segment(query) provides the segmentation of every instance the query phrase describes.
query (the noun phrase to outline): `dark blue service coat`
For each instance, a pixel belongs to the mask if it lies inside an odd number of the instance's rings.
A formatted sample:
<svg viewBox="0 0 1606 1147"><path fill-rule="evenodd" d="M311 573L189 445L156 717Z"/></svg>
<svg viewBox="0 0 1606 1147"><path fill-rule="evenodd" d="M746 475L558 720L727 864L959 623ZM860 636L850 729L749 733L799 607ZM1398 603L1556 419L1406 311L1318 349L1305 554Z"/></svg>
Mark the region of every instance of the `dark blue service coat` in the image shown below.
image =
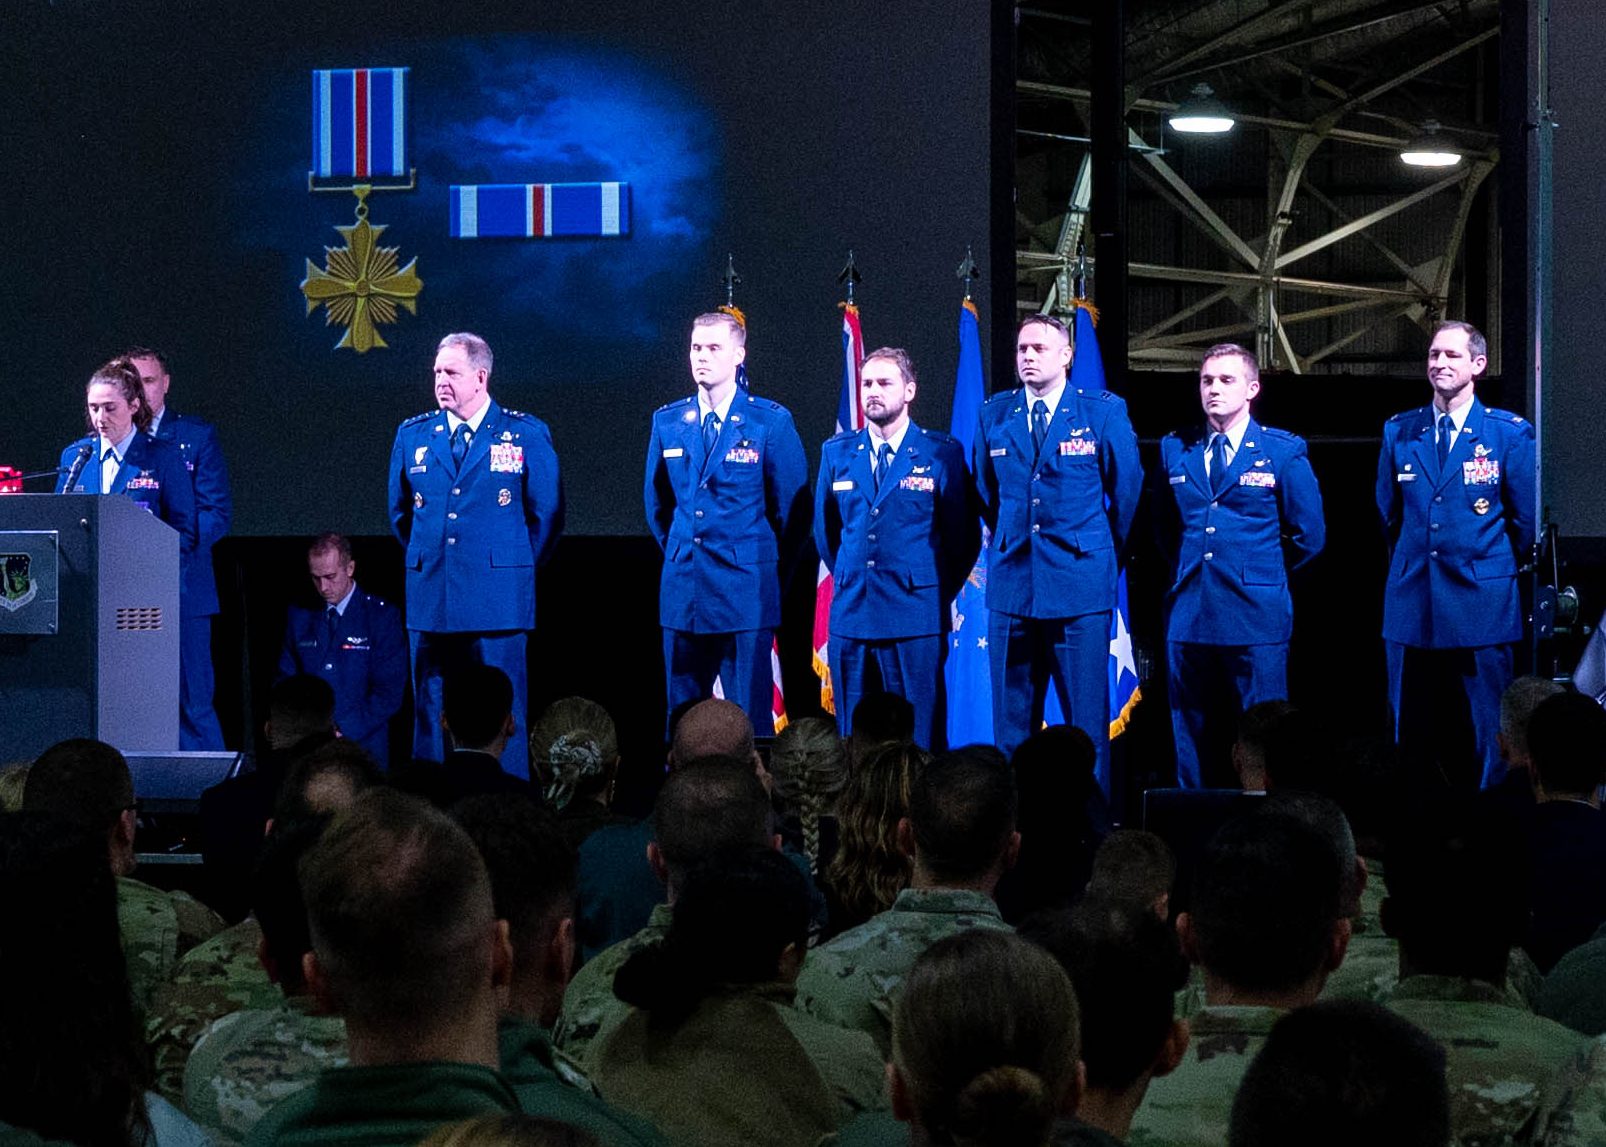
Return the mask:
<svg viewBox="0 0 1606 1147"><path fill-rule="evenodd" d="M842 432L824 443L815 496L814 537L819 553L833 575L830 634L867 641L946 633L951 627L949 605L974 564L980 542L980 528L963 451L952 437L911 424L878 491L873 480L869 430Z"/></svg>
<svg viewBox="0 0 1606 1147"><path fill-rule="evenodd" d="M219 602L211 555L214 544L228 534L232 511L227 468L212 424L192 416L177 413L167 408L153 437L176 447L193 482L197 525L196 559L187 566L183 610L190 615L211 615L219 612Z"/></svg>
<svg viewBox="0 0 1606 1147"><path fill-rule="evenodd" d="M408 682L408 648L399 610L380 598L356 588L336 626L334 641L329 643L324 608L314 610L292 605L289 610L285 638L278 669L279 678L306 673L324 679L334 689L336 722L343 735L369 751L382 765L388 761L388 722L401 709Z"/></svg>
<svg viewBox="0 0 1606 1147"><path fill-rule="evenodd" d="M1123 400L1105 391L1090 392L1066 386L1052 420L1039 458L1028 425L1026 391L1018 388L995 396L983 405L973 445L973 471L985 521L991 529L986 602L988 609L1026 618L1064 618L1111 610L1115 606L1118 557L1126 542L1144 482L1136 442Z"/></svg>
<svg viewBox="0 0 1606 1147"><path fill-rule="evenodd" d="M406 548L406 627L423 632L529 631L535 627L535 571L548 557L564 525L564 500L557 458L547 426L534 416L501 408L493 399L460 469L453 464L446 412L438 410L412 417L398 428L389 468L389 502L393 531Z"/></svg>
<svg viewBox="0 0 1606 1147"><path fill-rule="evenodd" d="M1292 628L1292 604L1286 574L1316 557L1325 542L1325 524L1320 491L1302 439L1291 433L1261 426L1251 418L1228 469L1226 489L1218 496L1211 493L1216 484L1206 473L1205 454L1210 436L1202 429L1168 436L1161 441L1161 458L1170 494L1155 508L1162 521L1162 544L1173 564L1173 583L1166 600L1168 641L1218 645L1250 645L1288 642Z"/></svg>
<svg viewBox="0 0 1606 1147"><path fill-rule="evenodd" d="M1397 414L1385 424L1375 494L1392 555L1385 589L1383 638L1407 646L1436 649L1477 647L1517 642L1523 629L1516 572L1535 541L1535 437L1532 425L1518 415L1486 407L1475 399L1441 473L1437 461L1433 406Z"/></svg>
<svg viewBox="0 0 1606 1147"><path fill-rule="evenodd" d="M713 451L704 459L699 408L695 394L654 411L645 468L644 499L648 527L664 552L660 597L661 626L700 635L776 628L781 620L780 590L808 534L810 520L806 457L790 412L773 401L738 390Z"/></svg>
<svg viewBox="0 0 1606 1147"><path fill-rule="evenodd" d="M137 432L130 441L110 492L124 494L178 532L180 540L181 567L187 589L189 567L195 557L197 535L194 488L177 448ZM60 464L64 472L59 476L56 493L66 492L67 469L72 466L81 448L87 445L94 451L99 449L99 436L91 436L77 440L62 451ZM101 461L92 454L71 492L101 494Z"/></svg>

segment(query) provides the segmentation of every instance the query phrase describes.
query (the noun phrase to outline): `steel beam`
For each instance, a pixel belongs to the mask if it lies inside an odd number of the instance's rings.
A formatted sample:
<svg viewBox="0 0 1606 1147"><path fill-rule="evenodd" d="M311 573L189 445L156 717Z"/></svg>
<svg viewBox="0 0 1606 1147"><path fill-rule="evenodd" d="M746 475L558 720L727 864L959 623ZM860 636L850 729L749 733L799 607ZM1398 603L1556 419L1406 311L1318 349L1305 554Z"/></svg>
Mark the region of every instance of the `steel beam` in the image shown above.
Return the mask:
<svg viewBox="0 0 1606 1147"><path fill-rule="evenodd" d="M1326 248L1449 188L1467 181L1471 172L1467 169L1434 183L1390 204L1355 219L1327 233L1284 253L1275 260L1275 267L1279 269Z"/></svg>
<svg viewBox="0 0 1606 1147"><path fill-rule="evenodd" d="M1146 153L1142 159L1189 207L1238 259L1248 266L1258 267L1259 255L1187 185L1185 180L1160 157ZM1133 129L1128 128L1130 139L1142 143L1141 139Z"/></svg>

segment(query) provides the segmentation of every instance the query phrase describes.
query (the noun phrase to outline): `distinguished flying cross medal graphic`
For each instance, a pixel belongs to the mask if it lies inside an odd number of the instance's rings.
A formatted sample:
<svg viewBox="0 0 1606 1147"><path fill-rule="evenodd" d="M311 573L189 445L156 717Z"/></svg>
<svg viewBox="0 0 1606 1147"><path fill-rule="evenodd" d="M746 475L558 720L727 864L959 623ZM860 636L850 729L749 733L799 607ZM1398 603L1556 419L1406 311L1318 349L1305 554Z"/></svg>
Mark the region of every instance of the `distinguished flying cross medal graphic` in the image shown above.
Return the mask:
<svg viewBox="0 0 1606 1147"><path fill-rule="evenodd" d="M416 185L415 171L408 166L406 148L406 68L315 69L312 73L312 167L308 177L309 191L351 191L357 199L354 225L335 227L345 240L344 247L326 247L323 268L306 260L306 276L300 286L309 316L320 304L325 308L327 324L346 328L335 349L350 348L360 354L387 345L376 326L396 322L399 306L417 314L417 297L423 285L415 270L416 258L400 267L399 248L377 245L386 226L369 223L368 197L373 191L412 190Z"/></svg>

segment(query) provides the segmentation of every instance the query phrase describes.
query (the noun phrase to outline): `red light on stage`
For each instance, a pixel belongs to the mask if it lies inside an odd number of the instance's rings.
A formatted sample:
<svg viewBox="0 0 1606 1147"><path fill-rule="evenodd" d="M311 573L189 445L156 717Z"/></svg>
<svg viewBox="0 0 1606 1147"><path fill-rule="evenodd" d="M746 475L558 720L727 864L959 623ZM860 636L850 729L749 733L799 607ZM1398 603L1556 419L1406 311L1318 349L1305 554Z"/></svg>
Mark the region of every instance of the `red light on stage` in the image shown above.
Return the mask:
<svg viewBox="0 0 1606 1147"><path fill-rule="evenodd" d="M22 493L22 483L21 479L22 471L14 467L0 465L0 494Z"/></svg>

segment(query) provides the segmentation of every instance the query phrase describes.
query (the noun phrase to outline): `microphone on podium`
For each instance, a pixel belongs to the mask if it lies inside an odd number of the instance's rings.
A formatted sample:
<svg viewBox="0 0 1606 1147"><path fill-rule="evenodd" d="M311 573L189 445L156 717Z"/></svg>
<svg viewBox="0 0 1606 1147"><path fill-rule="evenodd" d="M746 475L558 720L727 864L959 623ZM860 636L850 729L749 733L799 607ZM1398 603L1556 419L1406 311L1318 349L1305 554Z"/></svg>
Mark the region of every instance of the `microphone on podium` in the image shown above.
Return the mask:
<svg viewBox="0 0 1606 1147"><path fill-rule="evenodd" d="M69 470L64 488L64 492L71 492L93 453L93 444L85 443L80 449Z"/></svg>

